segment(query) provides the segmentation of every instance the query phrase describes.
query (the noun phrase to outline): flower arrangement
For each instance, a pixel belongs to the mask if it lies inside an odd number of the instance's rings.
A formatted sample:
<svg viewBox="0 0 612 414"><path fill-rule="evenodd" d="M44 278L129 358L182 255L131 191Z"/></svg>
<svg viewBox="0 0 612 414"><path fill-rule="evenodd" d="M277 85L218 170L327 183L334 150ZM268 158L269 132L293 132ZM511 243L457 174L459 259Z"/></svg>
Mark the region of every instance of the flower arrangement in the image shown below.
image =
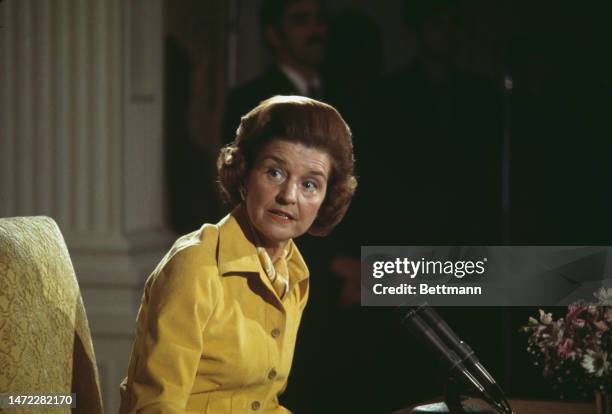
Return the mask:
<svg viewBox="0 0 612 414"><path fill-rule="evenodd" d="M522 331L529 334L527 350L533 358L534 365L542 367L544 375L563 396L587 396L598 390L612 390L612 289L602 289L595 296L599 302L591 303L580 301L569 305L566 316L554 320L552 314L539 309L539 319L530 317L527 326L522 327Z"/></svg>

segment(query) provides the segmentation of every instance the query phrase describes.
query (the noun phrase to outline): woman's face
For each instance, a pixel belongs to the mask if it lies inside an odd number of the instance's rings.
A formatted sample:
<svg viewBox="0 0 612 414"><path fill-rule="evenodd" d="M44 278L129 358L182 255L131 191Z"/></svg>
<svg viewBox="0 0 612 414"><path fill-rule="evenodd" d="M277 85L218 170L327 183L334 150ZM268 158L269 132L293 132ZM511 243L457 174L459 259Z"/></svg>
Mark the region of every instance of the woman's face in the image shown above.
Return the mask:
<svg viewBox="0 0 612 414"><path fill-rule="evenodd" d="M259 153L245 183L246 197L246 208L249 218L265 247L281 246L290 239L297 237L308 231L316 217L319 209L325 198L331 166L331 162L327 153L322 150L283 140L273 140L265 145Z"/></svg>

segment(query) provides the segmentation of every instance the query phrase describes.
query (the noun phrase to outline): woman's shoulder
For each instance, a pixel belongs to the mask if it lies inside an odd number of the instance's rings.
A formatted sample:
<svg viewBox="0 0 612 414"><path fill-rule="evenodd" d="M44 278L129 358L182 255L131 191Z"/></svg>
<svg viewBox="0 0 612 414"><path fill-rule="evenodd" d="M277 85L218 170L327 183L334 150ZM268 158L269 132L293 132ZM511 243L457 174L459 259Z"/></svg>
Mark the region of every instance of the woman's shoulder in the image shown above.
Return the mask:
<svg viewBox="0 0 612 414"><path fill-rule="evenodd" d="M171 284L181 283L188 286L193 284L211 280L214 276L218 275L216 255L219 229L217 225L206 223L200 229L182 236L178 238L156 267L147 281L147 286L157 282L162 279Z"/></svg>
<svg viewBox="0 0 612 414"><path fill-rule="evenodd" d="M218 241L219 229L218 225L206 223L200 229L184 235L178 238L170 249L166 256L170 259L179 259L203 260L214 259Z"/></svg>

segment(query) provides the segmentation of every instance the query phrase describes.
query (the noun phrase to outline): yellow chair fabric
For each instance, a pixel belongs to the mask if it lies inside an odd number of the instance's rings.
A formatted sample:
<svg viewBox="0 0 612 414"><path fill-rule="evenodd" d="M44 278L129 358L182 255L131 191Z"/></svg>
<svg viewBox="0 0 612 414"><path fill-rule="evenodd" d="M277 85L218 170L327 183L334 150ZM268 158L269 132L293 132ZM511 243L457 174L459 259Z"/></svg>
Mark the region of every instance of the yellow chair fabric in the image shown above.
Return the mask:
<svg viewBox="0 0 612 414"><path fill-rule="evenodd" d="M65 242L56 223L48 217L17 217L0 220L0 394L65 394L76 393L76 407L72 412L94 414L103 413L97 367L87 319L78 284ZM70 408L19 407L10 409L11 413L44 412L55 413L70 412Z"/></svg>

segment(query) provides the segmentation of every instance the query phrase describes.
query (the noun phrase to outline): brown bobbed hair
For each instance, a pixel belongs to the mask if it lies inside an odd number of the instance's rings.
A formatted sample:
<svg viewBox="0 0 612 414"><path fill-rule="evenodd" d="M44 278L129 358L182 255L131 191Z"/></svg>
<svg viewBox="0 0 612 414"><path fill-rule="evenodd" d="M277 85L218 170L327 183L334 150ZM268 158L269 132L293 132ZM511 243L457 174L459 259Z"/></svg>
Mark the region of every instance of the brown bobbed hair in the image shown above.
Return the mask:
<svg viewBox="0 0 612 414"><path fill-rule="evenodd" d="M221 149L217 162L218 180L222 198L233 208L242 202L241 190L260 150L269 142L277 139L301 144L328 152L331 163L331 173L328 179L326 196L319 210L317 217L308 232L317 236L326 236L342 220L350 204L358 182L354 175L354 157L351 131L337 110L331 106L313 99L299 96L282 96L278 95L263 101L256 107L242 117L233 142Z"/></svg>

